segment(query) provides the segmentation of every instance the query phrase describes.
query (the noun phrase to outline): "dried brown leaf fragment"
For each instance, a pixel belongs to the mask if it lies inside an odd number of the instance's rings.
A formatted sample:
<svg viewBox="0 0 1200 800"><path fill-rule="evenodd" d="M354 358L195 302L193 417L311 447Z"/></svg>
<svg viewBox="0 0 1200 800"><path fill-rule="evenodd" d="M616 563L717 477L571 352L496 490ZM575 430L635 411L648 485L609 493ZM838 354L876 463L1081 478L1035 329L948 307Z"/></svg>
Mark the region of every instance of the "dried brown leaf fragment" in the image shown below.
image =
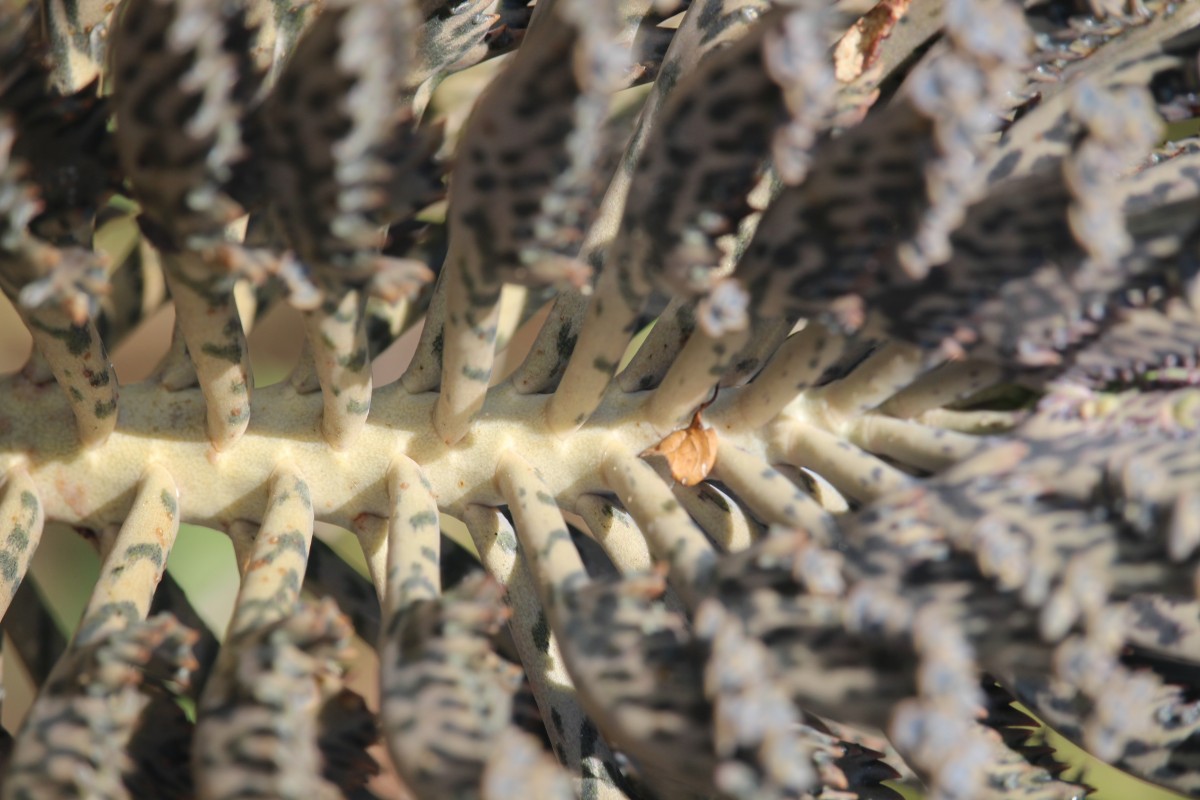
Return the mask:
<svg viewBox="0 0 1200 800"><path fill-rule="evenodd" d="M666 459L672 478L682 486L693 486L704 480L715 465L718 445L718 436L716 430L705 426L700 416L707 403L696 410L690 424L685 428L672 432L657 444L643 452L642 456L658 455Z"/></svg>

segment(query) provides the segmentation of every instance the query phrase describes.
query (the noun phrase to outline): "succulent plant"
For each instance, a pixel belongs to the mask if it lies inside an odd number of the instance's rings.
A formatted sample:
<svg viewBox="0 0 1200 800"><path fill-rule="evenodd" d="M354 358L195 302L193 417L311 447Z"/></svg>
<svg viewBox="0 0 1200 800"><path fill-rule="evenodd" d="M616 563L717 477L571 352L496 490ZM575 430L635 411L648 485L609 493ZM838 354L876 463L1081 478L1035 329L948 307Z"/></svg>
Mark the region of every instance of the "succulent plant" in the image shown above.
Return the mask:
<svg viewBox="0 0 1200 800"><path fill-rule="evenodd" d="M1029 740L1038 720L1120 770L1188 796L1200 796L1200 316L1200 144L1185 134L1200 105L1200 1L1104 0L675 0L123 0L0 0L0 283L36 346L24 369L0 380L0 613L8 640L39 692L20 728L2 735L0 791L4 798L382 797L381 770L418 798L899 798L902 782L942 800L1068 800L1092 793L1051 748ZM227 632L214 634L165 566L182 522L228 533L241 583ZM73 526L97 548L103 566L81 621L64 637L27 569L47 525ZM252 374L246 331L284 305L299 310L305 352L288 379L269 386ZM168 301L176 314L172 346L149 379L121 386L107 354ZM368 703L346 681L356 635L377 651L379 703ZM373 386L371 364L423 323L413 359L398 381ZM443 79L496 59L460 110L438 104ZM351 531L362 547L364 576L313 535L318 521ZM134 244L109 254L100 233L115 229Z"/></svg>

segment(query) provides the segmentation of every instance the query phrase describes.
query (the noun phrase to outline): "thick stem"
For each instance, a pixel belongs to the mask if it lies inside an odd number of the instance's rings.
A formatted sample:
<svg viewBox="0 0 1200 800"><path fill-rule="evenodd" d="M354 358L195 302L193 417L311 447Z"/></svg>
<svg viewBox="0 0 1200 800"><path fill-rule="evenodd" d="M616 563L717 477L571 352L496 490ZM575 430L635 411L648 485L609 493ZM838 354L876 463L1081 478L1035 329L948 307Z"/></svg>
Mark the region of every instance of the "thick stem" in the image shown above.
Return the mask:
<svg viewBox="0 0 1200 800"><path fill-rule="evenodd" d="M712 390L750 336L747 331L731 332L715 339L701 330L696 330L671 366L661 385L652 393L647 403L647 417L651 424L667 429L679 427L703 403L711 397Z"/></svg>
<svg viewBox="0 0 1200 800"><path fill-rule="evenodd" d="M835 535L835 527L832 518L815 499L798 488L794 483L764 460L726 441L720 441L714 475L724 483L766 524L805 530L821 545L832 545Z"/></svg>
<svg viewBox="0 0 1200 800"><path fill-rule="evenodd" d="M503 352L519 329L546 301L543 291L526 286L509 283L502 287L499 303L499 312L497 318L494 350L497 354Z"/></svg>
<svg viewBox="0 0 1200 800"><path fill-rule="evenodd" d="M1028 416L1025 411L998 411L980 410L962 411L938 408L922 413L916 421L931 427L971 434L997 434L1012 430Z"/></svg>
<svg viewBox="0 0 1200 800"><path fill-rule="evenodd" d="M597 467L606 452L640 453L660 440L663 434L645 423L639 410L644 396L612 392L596 419L568 438L549 437L540 422L548 396L520 395L503 385L490 392L485 410L464 442L449 448L428 429L434 395L410 395L397 384L378 391L365 431L351 451L338 452L329 447L319 432L323 399L318 395L299 395L284 383L256 390L251 424L243 437L227 451L215 452L207 440L203 399L199 391L167 392L148 382L124 388L129 403L119 427L104 445L86 450L79 445L65 398L55 386L37 387L16 380L10 390L0 393L0 417L12 423L0 431L0 471L24 465L36 485L48 518L99 530L119 523L123 499L136 486L141 464L157 459L167 466L180 484L184 520L225 530L236 520L261 521L271 474L280 462L303 465L319 520L352 529L360 513L386 518L391 511L384 477L399 452L418 462L433 484L441 511L458 516L466 503L502 504L494 479L499 453L512 449L546 467L546 480L563 508L571 508L579 495L607 490ZM762 429L742 433L720 431L720 436L750 451L761 451L770 431ZM733 401L742 389L730 389L720 399Z"/></svg>
<svg viewBox="0 0 1200 800"><path fill-rule="evenodd" d="M793 328L792 321L784 319L752 320L750 339L734 358L732 364L721 379L720 385L723 389L745 385L757 375L773 354L779 350Z"/></svg>
<svg viewBox="0 0 1200 800"><path fill-rule="evenodd" d="M624 800L625 796L611 781L615 773L612 754L581 707L575 686L567 671L555 634L551 631L540 604L529 567L518 551L516 535L511 525L499 510L471 504L463 516L485 568L491 576L506 586L508 601L514 612L509 625L514 642L555 752L580 783L580 795L605 800Z"/></svg>
<svg viewBox="0 0 1200 800"><path fill-rule="evenodd" d="M764 369L727 408L713 419L739 430L754 429L766 424L796 398L797 392L809 388L844 353L845 339L834 334L818 323L809 321L802 330L792 335L783 343Z"/></svg>
<svg viewBox="0 0 1200 800"><path fill-rule="evenodd" d="M602 470L605 482L633 517L645 535L655 559L669 563L671 583L691 609L701 600L717 557L712 546L653 468L636 456L624 454L610 454L603 463Z"/></svg>
<svg viewBox="0 0 1200 800"><path fill-rule="evenodd" d="M339 300L330 300L319 309L306 313L305 321L324 400L322 431L327 442L337 450L347 450L364 426L371 406L372 386L365 329L363 323L363 297L358 291L348 291Z"/></svg>
<svg viewBox="0 0 1200 800"><path fill-rule="evenodd" d="M0 505L0 619L4 616L26 574L30 561L40 542L45 520L43 508L34 483L25 469L17 468L8 475Z"/></svg>
<svg viewBox="0 0 1200 800"><path fill-rule="evenodd" d="M854 421L848 433L849 439L857 445L869 451L929 472L937 472L977 452L988 444L985 439L958 432L928 427L916 422L888 417L878 414L871 414Z"/></svg>
<svg viewBox="0 0 1200 800"><path fill-rule="evenodd" d="M198 387L199 383L194 362L189 358L186 343L178 322L173 327L171 341L168 350L155 368L155 380L165 389L173 392Z"/></svg>
<svg viewBox="0 0 1200 800"><path fill-rule="evenodd" d="M470 280L470 265L460 264L450 275L446 296L446 315L443 330L442 372L440 390L434 417L434 428L447 445L457 443L468 431L472 422L483 406L492 373L499 311L499 287L477 287ZM453 249L447 258L447 269L453 262Z"/></svg>
<svg viewBox="0 0 1200 800"><path fill-rule="evenodd" d="M431 492L431 486L416 463L401 455L388 473L388 492L392 506L388 527L387 560L387 586L384 607L384 630L388 630L388 620L393 619L412 603L425 599L436 599L441 593L440 564L440 528L437 504Z"/></svg>
<svg viewBox="0 0 1200 800"><path fill-rule="evenodd" d="M227 638L234 640L286 618L293 613L299 598L312 540L314 521L312 505L307 484L296 470L289 466L280 466L272 477L266 514L254 542L251 558L243 575Z"/></svg>
<svg viewBox="0 0 1200 800"><path fill-rule="evenodd" d="M103 443L115 428L118 419L117 408L118 386L117 377L94 324L89 320L77 326L67 314L57 309L47 307L27 311L24 316L37 350L50 366L56 380L70 401L80 439L86 447Z"/></svg>
<svg viewBox="0 0 1200 800"><path fill-rule="evenodd" d="M920 377L909 386L896 394L881 406L880 410L894 417L908 419L966 398L998 383L1002 377L1002 370L997 366L980 362L954 361L943 365Z"/></svg>
<svg viewBox="0 0 1200 800"><path fill-rule="evenodd" d="M897 342L890 342L882 347L844 378L819 389L819 398L830 412L843 418L855 417L882 404L902 389L910 385L919 376L930 369L927 353L915 346Z"/></svg>
<svg viewBox="0 0 1200 800"><path fill-rule="evenodd" d="M587 298L576 290L568 290L560 295L555 301L548 318L539 331L529 353L511 378L512 386L521 394L539 393L558 386L578 339L579 323L587 306Z"/></svg>
<svg viewBox="0 0 1200 800"><path fill-rule="evenodd" d="M219 450L225 449L243 434L249 422L250 406L250 363L246 340L234 300L232 279L216 274L214 265L205 263L203 256L190 252L164 254L162 259L176 312L176 323L184 339L206 401L208 433L214 447Z"/></svg>
<svg viewBox="0 0 1200 800"><path fill-rule="evenodd" d="M443 340L446 310L446 298L448 279L448 271L443 269L434 287L416 350L401 380L402 384L409 393L417 394L436 390L441 379L444 344Z"/></svg>
<svg viewBox="0 0 1200 800"><path fill-rule="evenodd" d="M382 608L386 595L388 564L388 542L390 523L389 518L367 514L360 514L354 521L354 532L359 542L377 598Z"/></svg>
<svg viewBox="0 0 1200 800"><path fill-rule="evenodd" d="M178 489L172 477L163 467L151 464L143 473L133 505L104 558L100 574L84 613L72 647L86 646L146 618L156 589L166 567L167 556L174 543L180 522Z"/></svg>
<svg viewBox="0 0 1200 800"><path fill-rule="evenodd" d="M588 577L581 558L572 541L561 511L553 495L548 492L545 482L532 466L517 454L511 451L503 455L497 469L497 480L502 495L510 507L523 553L539 588L542 602L549 614L557 615L564 595L588 582Z"/></svg>
<svg viewBox="0 0 1200 800"><path fill-rule="evenodd" d="M752 519L734 498L709 484L704 483L694 486L674 485L671 490L687 512L710 539L724 552L735 552L747 548L763 535L762 526Z"/></svg>
<svg viewBox="0 0 1200 800"><path fill-rule="evenodd" d="M786 420L775 426L774 446L782 456L780 460L788 464L809 469L826 479L840 492L862 502L869 502L911 484L913 479L891 465L820 428L794 420Z"/></svg>
<svg viewBox="0 0 1200 800"><path fill-rule="evenodd" d="M578 338L562 379L546 410L546 420L550 431L565 434L578 428L590 417L600 404L632 334L631 328L644 299L644 294L626 285L625 271L613 262L602 272L586 312Z"/></svg>
<svg viewBox="0 0 1200 800"><path fill-rule="evenodd" d="M627 511L606 498L595 495L583 495L576 503L575 510L583 519L592 535L623 576L649 572L653 567L653 560L646 540Z"/></svg>
<svg viewBox="0 0 1200 800"><path fill-rule="evenodd" d="M622 391L629 392L652 389L661 383L695 329L694 304L677 298L672 299L624 370L616 378Z"/></svg>

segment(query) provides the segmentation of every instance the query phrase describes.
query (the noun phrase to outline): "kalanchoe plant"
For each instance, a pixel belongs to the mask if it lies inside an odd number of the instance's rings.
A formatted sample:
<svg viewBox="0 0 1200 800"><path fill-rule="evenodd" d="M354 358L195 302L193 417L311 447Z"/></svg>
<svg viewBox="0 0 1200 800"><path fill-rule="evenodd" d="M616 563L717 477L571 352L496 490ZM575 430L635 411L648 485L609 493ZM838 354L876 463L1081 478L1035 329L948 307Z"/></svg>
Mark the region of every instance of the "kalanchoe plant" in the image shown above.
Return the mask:
<svg viewBox="0 0 1200 800"><path fill-rule="evenodd" d="M1069 800L1092 792L1048 748L1028 742L1029 712L1121 771L1200 797L1200 389L1200 145L1164 133L1200 106L1200 1L838 0L467 0L126 0L118 5L0 0L0 285L35 340L26 368L0 381L0 611L9 640L40 691L19 730L3 732L2 797L374 798L384 768L420 798L899 798L898 780L943 800ZM219 642L164 567L181 522L227 531L242 580L228 631ZM26 572L47 522L83 531L102 556L101 576L71 639L59 635ZM273 304L301 310L305 352L288 381L255 386L245 335ZM161 274L175 309L174 343L150 379L121 387L106 354L162 303ZM430 105L444 77L503 54L459 130ZM344 670L356 632L379 652L379 707L350 690ZM399 381L373 387L371 361L423 320L415 356ZM364 579L313 535L316 521L353 531L370 574ZM105 257L93 234L121 217L140 244L119 260ZM532 345L511 376L496 369L519 325L539 319ZM457 545L441 531L447 517L466 523Z"/></svg>

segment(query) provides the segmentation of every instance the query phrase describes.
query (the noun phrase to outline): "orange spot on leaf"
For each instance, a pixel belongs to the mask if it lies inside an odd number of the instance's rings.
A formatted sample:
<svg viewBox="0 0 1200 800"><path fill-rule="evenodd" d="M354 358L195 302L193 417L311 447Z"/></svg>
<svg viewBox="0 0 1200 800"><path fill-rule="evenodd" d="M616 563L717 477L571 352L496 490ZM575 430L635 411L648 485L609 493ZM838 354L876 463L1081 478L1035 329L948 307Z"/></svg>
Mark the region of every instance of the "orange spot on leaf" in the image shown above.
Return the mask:
<svg viewBox="0 0 1200 800"><path fill-rule="evenodd" d="M702 407L695 412L689 426L671 433L656 445L643 452L641 456L658 455L665 457L673 479L684 486L692 486L704 480L715 464L718 444L717 430L705 426L701 420Z"/></svg>

